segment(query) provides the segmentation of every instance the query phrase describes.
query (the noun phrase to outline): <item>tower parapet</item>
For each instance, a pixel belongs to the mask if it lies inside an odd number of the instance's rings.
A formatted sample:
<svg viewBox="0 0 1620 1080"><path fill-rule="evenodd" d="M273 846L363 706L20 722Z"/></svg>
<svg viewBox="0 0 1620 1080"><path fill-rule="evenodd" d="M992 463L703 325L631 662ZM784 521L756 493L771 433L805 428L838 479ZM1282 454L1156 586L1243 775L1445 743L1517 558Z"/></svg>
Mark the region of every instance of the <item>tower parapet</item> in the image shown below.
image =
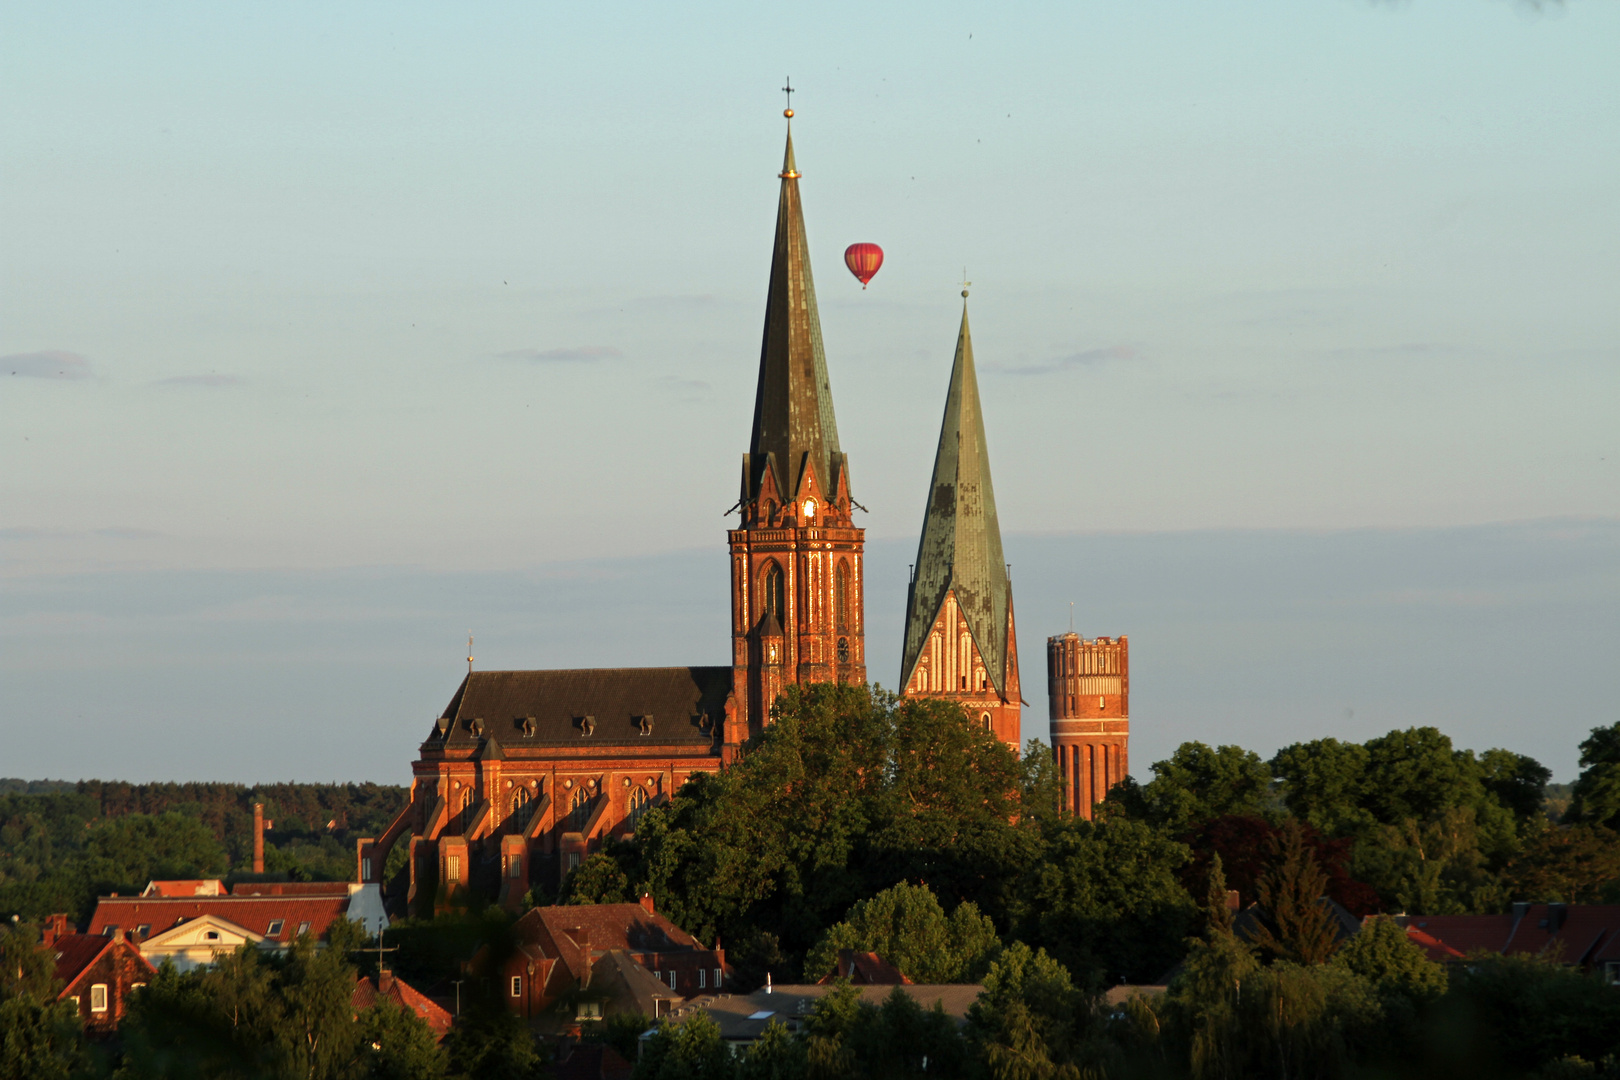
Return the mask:
<svg viewBox="0 0 1620 1080"><path fill-rule="evenodd" d="M1129 698L1128 638L1099 637L1090 641L1073 632L1048 638L1047 657L1050 735L1055 760L1064 783L1066 808L1090 820L1095 804L1102 801L1113 786L1128 776Z"/></svg>

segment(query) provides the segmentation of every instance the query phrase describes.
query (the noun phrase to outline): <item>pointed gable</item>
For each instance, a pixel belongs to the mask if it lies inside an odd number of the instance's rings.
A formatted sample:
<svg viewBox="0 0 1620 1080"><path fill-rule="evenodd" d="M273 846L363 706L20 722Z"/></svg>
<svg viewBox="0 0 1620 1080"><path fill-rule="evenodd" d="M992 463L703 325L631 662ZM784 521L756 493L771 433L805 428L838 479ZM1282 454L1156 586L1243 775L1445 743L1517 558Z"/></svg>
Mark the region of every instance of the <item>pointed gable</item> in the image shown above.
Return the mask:
<svg viewBox="0 0 1620 1080"><path fill-rule="evenodd" d="M822 486L834 489L841 459L810 264L790 129L783 168L750 450L747 499L758 498L764 472L774 468L777 489L789 498L797 494L794 484L811 464Z"/></svg>
<svg viewBox="0 0 1620 1080"><path fill-rule="evenodd" d="M953 594L994 687L1005 695L1007 685L1010 585L1004 561L965 303L908 606L900 686L907 686L948 595Z"/></svg>

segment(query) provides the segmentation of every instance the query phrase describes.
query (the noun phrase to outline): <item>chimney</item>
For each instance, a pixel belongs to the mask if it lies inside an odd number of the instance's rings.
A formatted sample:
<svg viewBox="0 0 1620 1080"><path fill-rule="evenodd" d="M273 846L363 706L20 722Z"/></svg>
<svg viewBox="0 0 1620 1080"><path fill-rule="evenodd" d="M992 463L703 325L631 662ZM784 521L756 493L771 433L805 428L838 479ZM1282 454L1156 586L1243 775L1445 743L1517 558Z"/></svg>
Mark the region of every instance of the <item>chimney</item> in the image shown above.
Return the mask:
<svg viewBox="0 0 1620 1080"><path fill-rule="evenodd" d="M640 906L650 915L656 914L654 900L650 893L644 893L640 899Z"/></svg>
<svg viewBox="0 0 1620 1080"><path fill-rule="evenodd" d="M263 804L256 801L253 805L253 863L252 870L255 875L262 875L264 871L264 825Z"/></svg>
<svg viewBox="0 0 1620 1080"><path fill-rule="evenodd" d="M1237 912L1240 908L1240 895L1238 890L1227 890L1225 900L1226 908L1230 911Z"/></svg>
<svg viewBox="0 0 1620 1080"><path fill-rule="evenodd" d="M64 913L58 913L49 916L44 925L42 935L42 944L47 947L54 945L55 941L73 932L68 922L68 916Z"/></svg>

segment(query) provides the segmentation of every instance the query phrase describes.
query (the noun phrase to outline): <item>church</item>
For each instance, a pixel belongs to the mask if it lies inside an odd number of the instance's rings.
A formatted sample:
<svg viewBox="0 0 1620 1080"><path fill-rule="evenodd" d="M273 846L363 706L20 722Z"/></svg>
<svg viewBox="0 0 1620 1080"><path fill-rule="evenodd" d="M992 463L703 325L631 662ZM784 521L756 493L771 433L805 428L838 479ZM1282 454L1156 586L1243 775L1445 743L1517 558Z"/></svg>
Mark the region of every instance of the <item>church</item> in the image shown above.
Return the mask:
<svg viewBox="0 0 1620 1080"><path fill-rule="evenodd" d="M409 805L380 838L359 842L360 879L381 884L391 849L407 845L409 912L432 915L472 889L516 910L533 882L554 885L607 839L631 835L648 809L669 799L691 775L722 769L768 724L772 704L789 686L831 682L866 683L864 529L856 525L852 465L840 445L816 301L792 138L790 108L751 432L742 458L736 527L730 529L730 666L498 671L469 671L418 750ZM964 293L964 308L917 556L907 596L901 694L949 698L1017 752L1021 739L1018 659L1011 586L1002 551Z"/></svg>

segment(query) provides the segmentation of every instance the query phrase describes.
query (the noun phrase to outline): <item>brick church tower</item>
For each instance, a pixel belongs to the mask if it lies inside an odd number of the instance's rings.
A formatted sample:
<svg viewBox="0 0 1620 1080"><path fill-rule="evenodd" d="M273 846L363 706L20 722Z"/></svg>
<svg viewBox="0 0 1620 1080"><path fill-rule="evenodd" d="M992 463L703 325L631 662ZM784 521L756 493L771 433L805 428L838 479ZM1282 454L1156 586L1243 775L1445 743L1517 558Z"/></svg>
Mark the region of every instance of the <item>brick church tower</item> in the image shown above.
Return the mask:
<svg viewBox="0 0 1620 1080"><path fill-rule="evenodd" d="M1100 637L1091 642L1072 632L1047 639L1050 734L1055 760L1064 782L1067 809L1090 820L1095 804L1103 800L1111 787L1128 775L1129 695L1128 639Z"/></svg>
<svg viewBox="0 0 1620 1080"><path fill-rule="evenodd" d="M853 525L848 463L839 446L800 200L790 124L783 167L750 449L741 466L740 527L730 531L735 723L728 724L724 738L725 758L731 761L744 740L761 732L775 698L789 685L834 682L865 683L863 530Z"/></svg>
<svg viewBox="0 0 1620 1080"><path fill-rule="evenodd" d="M1020 696L1016 639L1010 582L1002 550L965 302L915 568L909 587L901 680L902 696L942 696L960 702L970 715L1017 751L1020 746Z"/></svg>

